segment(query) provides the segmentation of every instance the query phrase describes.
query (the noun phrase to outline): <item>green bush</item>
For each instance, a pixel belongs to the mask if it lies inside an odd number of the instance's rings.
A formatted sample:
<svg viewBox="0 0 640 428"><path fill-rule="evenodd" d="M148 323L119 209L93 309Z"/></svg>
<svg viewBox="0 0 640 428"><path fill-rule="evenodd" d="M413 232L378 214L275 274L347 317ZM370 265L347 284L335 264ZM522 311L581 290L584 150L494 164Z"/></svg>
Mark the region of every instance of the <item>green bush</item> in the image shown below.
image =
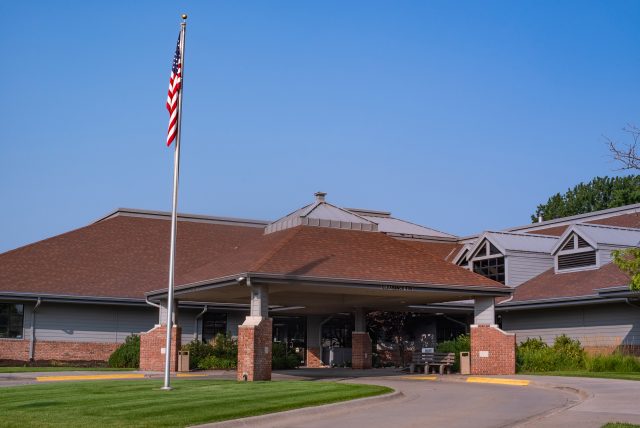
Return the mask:
<svg viewBox="0 0 640 428"><path fill-rule="evenodd" d="M237 368L237 359L222 358L214 355L210 355L202 359L199 363L197 367L201 369L207 369L205 370L213 369L228 370Z"/></svg>
<svg viewBox="0 0 640 428"><path fill-rule="evenodd" d="M198 367L201 361L207 357L213 355L214 349L212 345L198 340L194 340L189 343L182 346L182 351L189 351L189 361L190 369L194 369Z"/></svg>
<svg viewBox="0 0 640 428"><path fill-rule="evenodd" d="M636 357L632 356L617 354L610 355L585 356L585 365L588 372L617 372L621 373L640 372L640 359Z"/></svg>
<svg viewBox="0 0 640 428"><path fill-rule="evenodd" d="M282 343L273 343L272 354L272 370L278 370L291 369L299 367L302 362L298 354L290 350L288 350L286 344Z"/></svg>
<svg viewBox="0 0 640 428"><path fill-rule="evenodd" d="M452 370L456 372L460 370L460 352L470 352L470 336L467 334L459 336L453 340L446 341L439 343L436 347L436 352L451 352L455 353L455 362L453 366Z"/></svg>
<svg viewBox="0 0 640 428"><path fill-rule="evenodd" d="M584 368L585 362L585 353L579 341L570 338L564 334L555 338L553 346L549 346L539 338L530 338L523 342L517 347L516 356L516 363L519 371L534 372L545 372L563 370L580 370Z"/></svg>
<svg viewBox="0 0 640 428"><path fill-rule="evenodd" d="M124 343L119 346L110 356L108 362L109 367L118 368L138 368L140 364L140 337L137 335L131 335L126 338Z"/></svg>
<svg viewBox="0 0 640 428"><path fill-rule="evenodd" d="M221 334L219 334L215 337L212 345L202 346L198 345L197 351L205 353L198 355L202 358L193 366L202 369L232 369L237 367L237 356L238 350L237 343L234 339Z"/></svg>

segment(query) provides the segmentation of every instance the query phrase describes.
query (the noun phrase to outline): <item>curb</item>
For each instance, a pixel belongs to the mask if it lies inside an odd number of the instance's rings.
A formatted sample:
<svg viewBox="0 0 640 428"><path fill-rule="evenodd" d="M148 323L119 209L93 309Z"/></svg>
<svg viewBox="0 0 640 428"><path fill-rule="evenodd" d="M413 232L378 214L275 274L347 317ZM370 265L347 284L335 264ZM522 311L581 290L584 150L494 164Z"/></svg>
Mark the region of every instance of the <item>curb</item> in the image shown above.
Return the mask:
<svg viewBox="0 0 640 428"><path fill-rule="evenodd" d="M393 392L377 396L356 399L322 405L305 407L286 411L271 413L262 415L205 424L192 426L189 428L222 428L253 427L259 423L261 424L278 422L282 424L283 418L300 416L303 417L309 417L335 411L356 409L360 407L367 406L390 401L404 397L403 392L394 390Z"/></svg>

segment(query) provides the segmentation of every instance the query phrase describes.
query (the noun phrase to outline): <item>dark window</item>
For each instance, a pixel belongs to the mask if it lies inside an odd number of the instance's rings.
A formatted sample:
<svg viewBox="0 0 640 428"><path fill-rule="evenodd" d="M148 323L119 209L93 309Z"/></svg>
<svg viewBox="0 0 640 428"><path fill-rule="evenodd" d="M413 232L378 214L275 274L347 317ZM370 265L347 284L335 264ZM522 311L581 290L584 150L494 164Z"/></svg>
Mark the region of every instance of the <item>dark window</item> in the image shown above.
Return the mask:
<svg viewBox="0 0 640 428"><path fill-rule="evenodd" d="M477 252L475 253L475 257L483 257L487 255L486 248L486 241L483 241L481 245L478 248Z"/></svg>
<svg viewBox="0 0 640 428"><path fill-rule="evenodd" d="M214 339L216 335L221 334L226 335L227 327L227 314L223 313L207 313L203 316L202 333L202 337L204 342L209 342Z"/></svg>
<svg viewBox="0 0 640 428"><path fill-rule="evenodd" d="M505 268L504 257L496 257L494 258L474 261L473 266L474 272L491 279L505 284Z"/></svg>
<svg viewBox="0 0 640 428"><path fill-rule="evenodd" d="M563 270L583 267L594 266L596 263L596 251L586 251L582 252L567 254L562 254L558 255L558 270Z"/></svg>
<svg viewBox="0 0 640 428"><path fill-rule="evenodd" d="M490 244L490 250L489 254L492 255L496 255L501 254L499 250L492 244Z"/></svg>
<svg viewBox="0 0 640 428"><path fill-rule="evenodd" d="M10 338L23 339L23 329L24 305L20 304L6 303L0 303L0 338Z"/></svg>
<svg viewBox="0 0 640 428"><path fill-rule="evenodd" d="M465 252L458 262L458 265L464 267L468 266L468 262L467 255L468 257L468 252Z"/></svg>

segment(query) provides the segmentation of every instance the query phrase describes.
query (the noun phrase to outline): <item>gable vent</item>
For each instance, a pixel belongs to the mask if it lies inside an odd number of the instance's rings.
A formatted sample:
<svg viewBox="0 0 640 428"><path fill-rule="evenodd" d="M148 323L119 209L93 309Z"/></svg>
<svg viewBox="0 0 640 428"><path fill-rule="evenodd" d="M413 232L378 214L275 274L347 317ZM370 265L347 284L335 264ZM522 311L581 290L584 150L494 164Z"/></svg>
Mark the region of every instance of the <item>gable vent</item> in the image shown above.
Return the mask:
<svg viewBox="0 0 640 428"><path fill-rule="evenodd" d="M570 236L566 243L562 248L562 251L567 250L573 250L574 248L574 241L573 236L574 235Z"/></svg>
<svg viewBox="0 0 640 428"><path fill-rule="evenodd" d="M590 246L582 237L578 236L577 235L578 244L578 248L583 248L590 247Z"/></svg>
<svg viewBox="0 0 640 428"><path fill-rule="evenodd" d="M585 251L587 252L582 252L570 254L566 254L558 255L558 270L564 270L592 266L596 264L596 251Z"/></svg>

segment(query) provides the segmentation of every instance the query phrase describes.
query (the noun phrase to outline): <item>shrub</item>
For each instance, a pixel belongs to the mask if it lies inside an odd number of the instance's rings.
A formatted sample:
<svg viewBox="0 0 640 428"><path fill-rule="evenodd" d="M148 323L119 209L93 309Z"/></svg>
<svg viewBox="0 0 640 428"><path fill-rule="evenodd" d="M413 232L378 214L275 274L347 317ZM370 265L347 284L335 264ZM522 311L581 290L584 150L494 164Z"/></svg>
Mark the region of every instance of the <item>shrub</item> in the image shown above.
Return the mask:
<svg viewBox="0 0 640 428"><path fill-rule="evenodd" d="M579 341L570 338L564 334L555 338L553 346L549 346L539 338L530 338L523 342L517 347L516 354L516 360L518 371L539 372L543 372L563 370L579 370L584 368L585 362L585 353Z"/></svg>
<svg viewBox="0 0 640 428"><path fill-rule="evenodd" d="M467 334L461 335L456 338L452 340L442 342L436 346L436 352L451 352L455 353L455 362L452 371L460 371L460 352L470 352L470 336Z"/></svg>
<svg viewBox="0 0 640 428"><path fill-rule="evenodd" d="M226 370L235 369L237 366L237 359L221 358L214 355L209 355L201 360L198 364L197 368L204 369L217 369Z"/></svg>
<svg viewBox="0 0 640 428"><path fill-rule="evenodd" d="M202 356L198 362L194 367L202 369L232 369L237 367L237 356L238 350L237 343L234 339L221 334L219 334L215 337L212 345L198 346L197 350L207 354Z"/></svg>
<svg viewBox="0 0 640 428"><path fill-rule="evenodd" d="M213 354L214 349L212 345L198 340L194 340L189 343L182 346L182 351L189 351L189 361L190 369L197 368L202 360L209 356Z"/></svg>
<svg viewBox="0 0 640 428"><path fill-rule="evenodd" d="M286 344L282 343L273 343L272 354L272 369L275 370L291 369L299 367L302 362L300 356L296 353L292 351L288 350Z"/></svg>
<svg viewBox="0 0 640 428"><path fill-rule="evenodd" d="M634 372L640 372L640 359L632 356L617 354L610 355L585 356L585 363L586 369L590 372L619 372L623 373Z"/></svg>
<svg viewBox="0 0 640 428"><path fill-rule="evenodd" d="M131 335L126 338L124 343L119 346L110 356L108 362L109 367L120 368L138 368L140 364L140 337L137 335Z"/></svg>

